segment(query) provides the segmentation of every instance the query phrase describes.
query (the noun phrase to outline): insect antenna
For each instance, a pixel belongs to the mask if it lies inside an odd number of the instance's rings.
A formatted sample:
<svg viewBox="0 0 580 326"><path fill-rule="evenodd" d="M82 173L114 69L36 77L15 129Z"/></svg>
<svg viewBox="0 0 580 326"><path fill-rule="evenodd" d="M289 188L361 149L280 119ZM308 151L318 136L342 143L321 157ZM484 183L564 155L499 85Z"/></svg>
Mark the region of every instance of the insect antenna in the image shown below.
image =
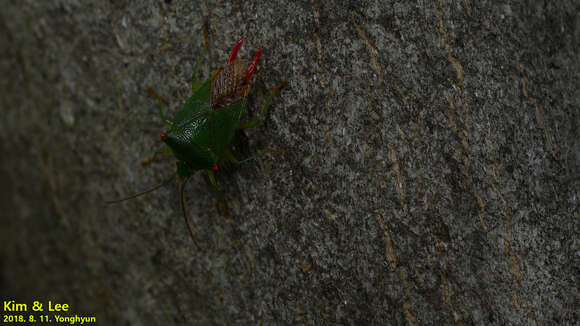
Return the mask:
<svg viewBox="0 0 580 326"><path fill-rule="evenodd" d="M187 217L187 204L184 197L184 191L185 185L189 179L191 177L187 177L181 184L180 182L180 202L184 219L185 222L192 240L195 246L201 251L200 247L197 243L194 236L193 228Z"/></svg>
<svg viewBox="0 0 580 326"><path fill-rule="evenodd" d="M168 184L174 179L177 174L178 173L175 173L171 175L171 177L157 185L149 189L137 193L121 199L111 200L105 201L106 204L113 204L122 202L128 200L147 194L167 185Z"/></svg>

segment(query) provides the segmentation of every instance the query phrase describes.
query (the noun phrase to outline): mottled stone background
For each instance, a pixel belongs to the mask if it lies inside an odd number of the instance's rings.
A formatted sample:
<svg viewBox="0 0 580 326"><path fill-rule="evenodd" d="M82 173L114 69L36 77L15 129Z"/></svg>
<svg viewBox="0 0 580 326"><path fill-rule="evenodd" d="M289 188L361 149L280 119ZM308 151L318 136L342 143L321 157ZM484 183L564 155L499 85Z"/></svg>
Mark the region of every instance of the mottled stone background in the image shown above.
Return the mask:
<svg viewBox="0 0 580 326"><path fill-rule="evenodd" d="M0 213L0 293L3 300L48 300L70 304L72 313L97 317L98 325L295 325L580 325L580 225L579 206L580 172L580 6L578 1L287 1L69 1L3 0L0 4ZM175 170L170 156L146 168L138 164L162 146L157 135L165 128L157 113L158 102L147 94L150 86L168 101L165 108L172 116L190 94L189 81L194 61L202 51L204 22L208 27L212 59L201 69L204 77L224 61L238 37L247 37L239 56L249 59L260 44L264 51L247 109L254 115L270 89L287 79L288 85L274 102L263 125L239 135L234 151L242 158L268 146L283 152L237 168L223 169L217 177L230 207L230 216L220 216L212 188L200 173L186 187L190 216L201 250L192 245L181 215L176 183L144 197L113 206L104 205L103 200L123 197L164 180Z"/></svg>

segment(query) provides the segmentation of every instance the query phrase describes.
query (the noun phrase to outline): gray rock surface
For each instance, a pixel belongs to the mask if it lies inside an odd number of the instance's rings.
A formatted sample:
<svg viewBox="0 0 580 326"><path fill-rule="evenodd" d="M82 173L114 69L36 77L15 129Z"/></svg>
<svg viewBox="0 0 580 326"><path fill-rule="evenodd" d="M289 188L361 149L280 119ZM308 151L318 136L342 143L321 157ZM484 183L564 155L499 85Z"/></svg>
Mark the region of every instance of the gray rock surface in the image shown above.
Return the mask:
<svg viewBox="0 0 580 326"><path fill-rule="evenodd" d="M0 183L0 289L3 300L45 300L70 304L72 314L97 317L98 325L290 325L579 325L580 219L578 206L580 183L580 7L577 1L285 1L116 1L25 1L2 1L0 15ZM247 109L254 115L270 90L285 79L289 83L270 108L265 123L240 135L235 150L241 158L268 146L283 152L237 168L224 169L217 175L231 213L221 217L212 188L200 172L186 185L189 213L201 250L192 245L182 218L176 183L143 197L108 207L103 200L126 196L164 180L174 171L174 160L168 156L146 168L138 164L162 146L157 136L165 128L157 114L158 104L146 91L150 87L169 101L166 110L172 116L190 94L190 74L203 46L203 23L208 25L212 59L201 68L204 77L224 61L238 37L247 37L239 56L249 59L260 44L264 50Z"/></svg>

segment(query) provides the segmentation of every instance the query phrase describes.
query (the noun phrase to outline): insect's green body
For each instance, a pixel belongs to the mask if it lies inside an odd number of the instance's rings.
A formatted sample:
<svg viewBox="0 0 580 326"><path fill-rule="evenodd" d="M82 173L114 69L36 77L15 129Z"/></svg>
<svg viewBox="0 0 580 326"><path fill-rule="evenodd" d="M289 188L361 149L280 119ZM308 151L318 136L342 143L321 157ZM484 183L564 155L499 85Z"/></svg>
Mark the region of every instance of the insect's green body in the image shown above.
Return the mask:
<svg viewBox="0 0 580 326"><path fill-rule="evenodd" d="M212 108L211 101L211 79L207 79L191 96L177 114L170 129L166 134L165 141L176 157L180 161L178 167L178 173L181 178L187 178L195 171L204 169L211 170L223 156L224 151L228 150L233 137L238 127L245 103L245 98L240 99L231 104L216 108Z"/></svg>
<svg viewBox="0 0 580 326"><path fill-rule="evenodd" d="M150 192L170 182L176 175L183 180L180 184L180 198L183 215L192 239L195 243L193 228L187 217L186 206L183 191L184 185L195 172L201 170L206 170L210 181L218 192L227 216L227 206L216 183L214 172L218 170L218 162L225 159L238 164L254 159L275 150L266 149L251 157L241 161L237 160L229 149L233 138L237 130L254 127L262 121L265 113L274 96L287 83L284 82L270 92L265 104L259 112L258 119L241 122L247 97L250 87L250 79L257 66L263 49L259 48L250 65L246 67L245 63L236 60L237 53L243 42L243 37L235 45L224 69L219 69L198 87L196 77L199 66L206 52L208 43L206 37L206 46L194 69L192 84L193 93L176 115L172 122L165 119L160 108L160 117L170 125L170 130L161 134L161 138L167 146L163 150L156 152L152 159L142 162L143 166L155 160L157 154L173 153L177 161L177 172L165 182L153 188L119 200L108 201L114 203L137 197ZM162 103L162 98L151 89L150 90Z"/></svg>

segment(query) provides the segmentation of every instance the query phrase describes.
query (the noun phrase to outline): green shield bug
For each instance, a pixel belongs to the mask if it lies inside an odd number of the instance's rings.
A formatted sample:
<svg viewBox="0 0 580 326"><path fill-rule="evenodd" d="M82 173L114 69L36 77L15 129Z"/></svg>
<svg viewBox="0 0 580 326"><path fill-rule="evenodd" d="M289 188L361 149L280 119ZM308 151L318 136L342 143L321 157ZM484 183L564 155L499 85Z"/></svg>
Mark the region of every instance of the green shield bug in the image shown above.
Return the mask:
<svg viewBox="0 0 580 326"><path fill-rule="evenodd" d="M249 128L256 126L263 120L265 112L280 89L286 85L286 80L271 91L255 120L241 121L245 108L246 100L250 90L250 80L258 65L262 52L261 46L257 51L253 59L249 64L237 59L238 52L242 45L244 39L240 38L235 45L226 63L225 67L217 69L211 76L198 86L197 75L201 63L208 49L207 33L204 28L205 47L195 66L192 77L192 87L193 93L177 113L174 120L166 120L160 106L159 113L162 120L169 124L169 130L160 134L160 138L166 144L165 148L155 153L152 159L142 162L142 165L150 164L159 154L172 153L177 160L177 171L168 179L155 187L119 200L107 201L107 203L117 203L146 194L166 185L176 177L180 179L180 202L184 219L193 242L197 245L194 235L193 228L187 216L186 205L184 198L184 185L195 172L202 170L206 171L209 181L218 190L214 174L218 171L218 164L222 161L229 161L235 164L240 164L259 157L267 153L276 151L272 149L265 149L255 155L240 161L235 158L230 149L231 142L237 130ZM151 89L149 90L162 102L162 98Z"/></svg>

